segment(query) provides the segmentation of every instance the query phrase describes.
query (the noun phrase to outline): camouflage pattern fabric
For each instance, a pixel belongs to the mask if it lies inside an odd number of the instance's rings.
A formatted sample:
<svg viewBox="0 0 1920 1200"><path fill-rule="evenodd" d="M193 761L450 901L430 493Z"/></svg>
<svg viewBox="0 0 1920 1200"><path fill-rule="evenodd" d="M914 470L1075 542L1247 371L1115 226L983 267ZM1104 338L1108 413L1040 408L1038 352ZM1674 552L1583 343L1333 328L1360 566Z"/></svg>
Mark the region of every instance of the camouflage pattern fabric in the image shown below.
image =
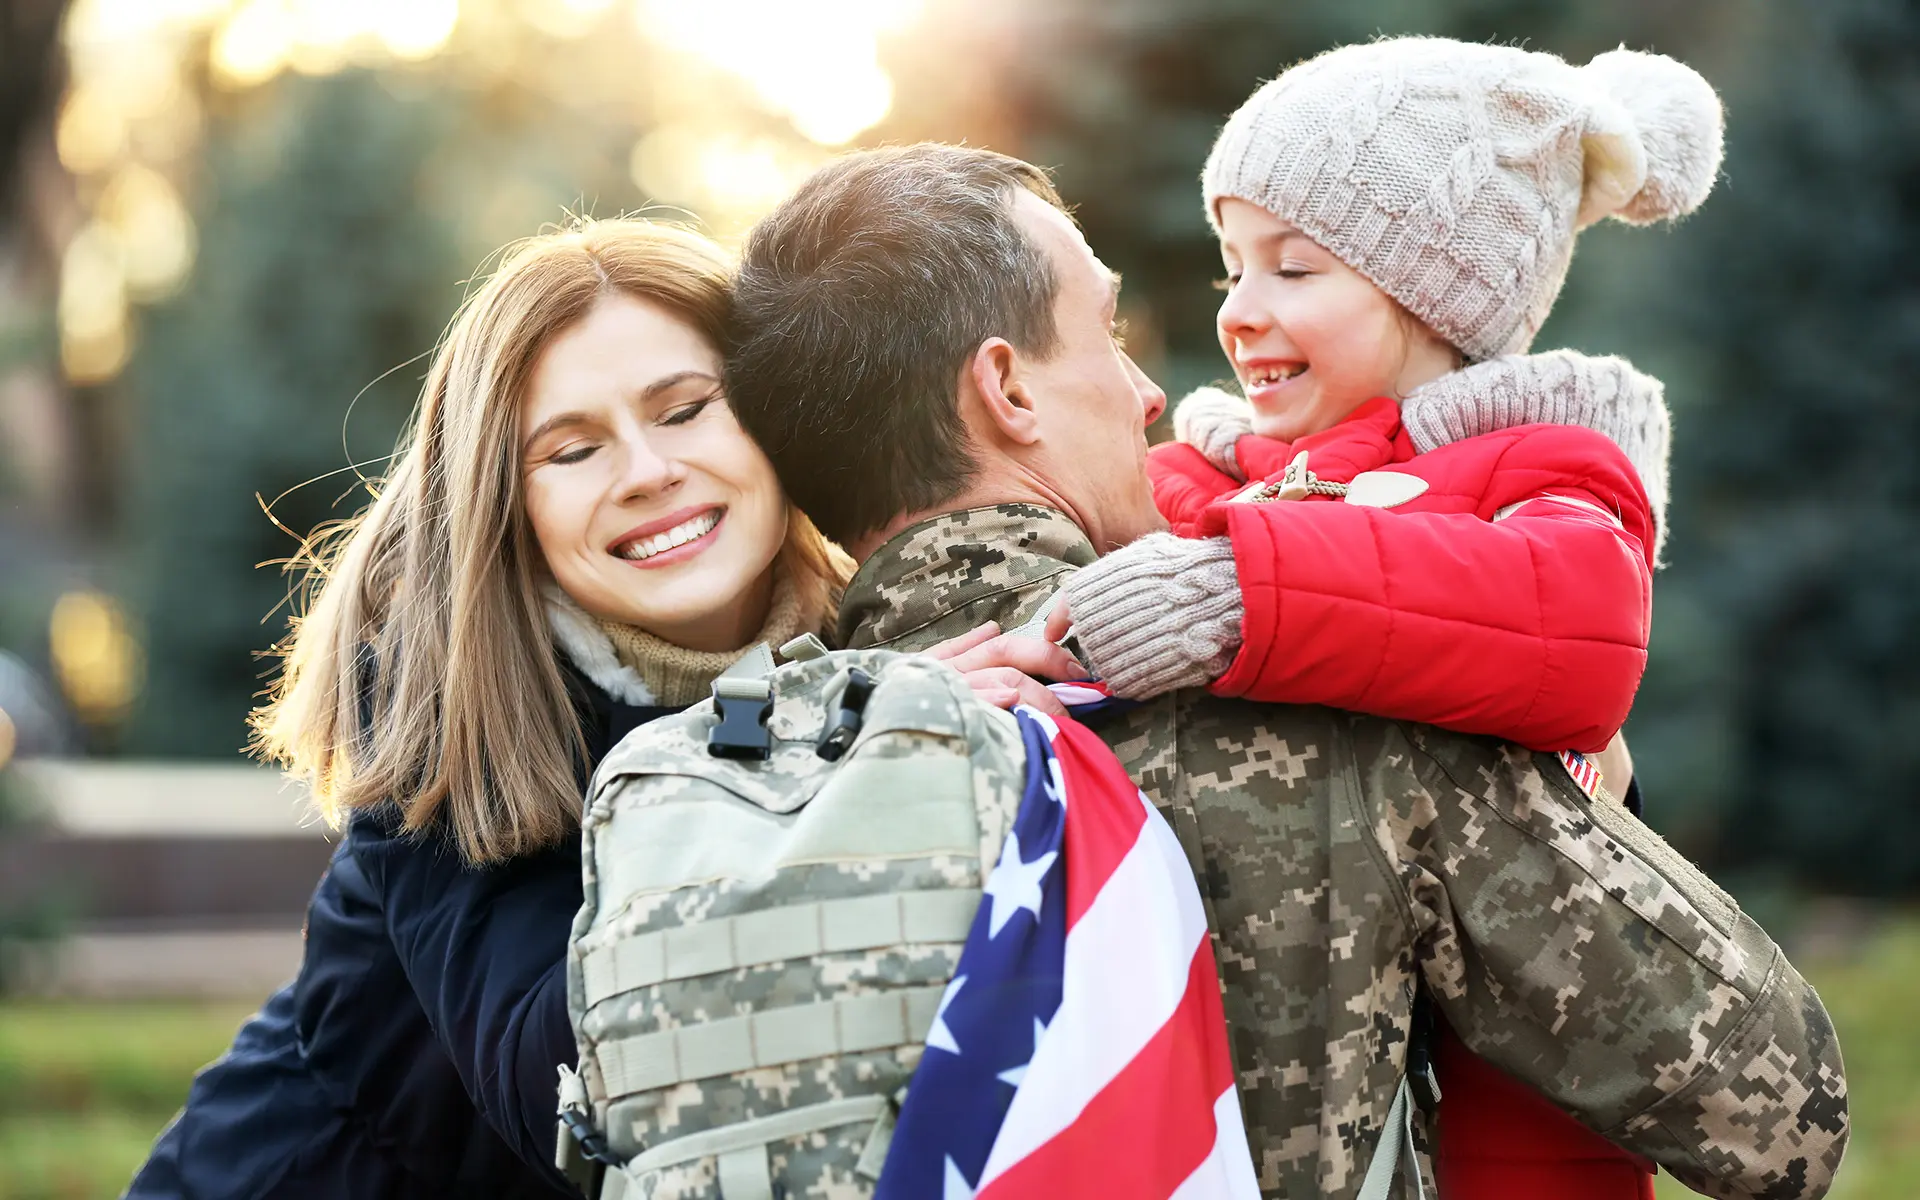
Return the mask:
<svg viewBox="0 0 1920 1200"><path fill-rule="evenodd" d="M1648 1156L1695 1190L1716 1197L1813 1198L1827 1193L1844 1148L1849 1117L1839 1047L1820 999L1765 933L1712 883L1608 797L1589 799L1555 759L1478 737L1317 707L1258 705L1192 690L1166 695L1096 728L1181 836L1213 913L1226 1014L1261 1187L1267 1197L1354 1197L1404 1070L1414 986L1423 979L1466 1044L1620 1146ZM1065 515L1028 505L1004 505L943 515L906 530L863 563L845 595L839 631L846 645L920 649L993 618L1009 628L1027 621L1093 550Z"/></svg>
<svg viewBox="0 0 1920 1200"><path fill-rule="evenodd" d="M771 758L746 762L711 757L705 739L715 721L710 703L639 728L606 756L592 783L583 829L584 901L568 951L568 994L593 1121L622 1161L682 1138L831 1101L893 1096L909 1079L923 1049L920 1032L879 1046L672 1080L661 1086L622 1086L619 1046L671 1031L706 1031L729 1019L794 1013L823 1002L913 994L935 999L952 974L987 871L996 859L1022 790L1025 751L1012 718L977 702L960 676L930 660L878 651L828 656L775 671ZM740 964L674 971L676 946L685 963L704 954L683 938L729 922L902 896L957 898L963 921L952 938L800 951L772 943L772 961L746 950L740 925L720 940ZM879 1126L870 1118L766 1141L766 1168L776 1193L797 1200L853 1200L871 1195L878 1161L860 1159ZM717 1156L706 1154L661 1169L629 1172L621 1196L663 1200L717 1196L723 1187ZM876 678L858 742L837 764L813 752L852 666ZM603 965L655 936L666 966L620 978ZM876 839L871 814L891 810L903 824L894 844ZM913 788L874 786L905 778Z"/></svg>

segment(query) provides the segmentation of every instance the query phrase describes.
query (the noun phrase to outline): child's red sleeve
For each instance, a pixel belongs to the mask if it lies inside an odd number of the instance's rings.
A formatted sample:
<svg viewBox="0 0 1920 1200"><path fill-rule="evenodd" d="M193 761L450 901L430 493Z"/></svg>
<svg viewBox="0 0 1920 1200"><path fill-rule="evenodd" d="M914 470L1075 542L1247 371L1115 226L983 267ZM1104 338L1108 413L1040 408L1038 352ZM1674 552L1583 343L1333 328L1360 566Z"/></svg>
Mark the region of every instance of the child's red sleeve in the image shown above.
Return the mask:
<svg viewBox="0 0 1920 1200"><path fill-rule="evenodd" d="M1613 442L1586 429L1533 425L1474 440L1505 439L1505 447L1444 447L1401 467L1471 492L1470 511L1390 510L1330 502L1217 503L1191 523L1195 535L1230 536L1244 602L1243 645L1215 692L1273 702L1313 703L1502 737L1537 749L1601 750L1624 722L1644 669L1651 605L1651 514L1639 477Z"/></svg>
<svg viewBox="0 0 1920 1200"><path fill-rule="evenodd" d="M1182 443L1170 442L1153 447L1147 455L1147 469L1156 505L1176 535L1189 536L1209 504L1240 489L1245 485L1215 467L1198 449Z"/></svg>

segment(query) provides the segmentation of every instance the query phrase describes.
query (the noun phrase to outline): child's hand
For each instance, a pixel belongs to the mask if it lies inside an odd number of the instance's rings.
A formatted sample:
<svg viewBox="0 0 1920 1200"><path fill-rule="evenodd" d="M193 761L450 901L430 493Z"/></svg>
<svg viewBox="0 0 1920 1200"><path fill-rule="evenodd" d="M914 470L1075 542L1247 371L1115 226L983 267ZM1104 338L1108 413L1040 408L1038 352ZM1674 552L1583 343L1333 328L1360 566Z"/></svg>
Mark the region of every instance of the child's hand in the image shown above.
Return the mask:
<svg viewBox="0 0 1920 1200"><path fill-rule="evenodd" d="M1049 641L1001 634L997 623L989 621L969 632L936 645L924 653L961 672L975 695L1001 709L1024 703L1051 716L1066 717L1066 708L1041 680L1075 681L1090 678L1088 673L1069 651Z"/></svg>
<svg viewBox="0 0 1920 1200"><path fill-rule="evenodd" d="M1174 418L1175 436L1179 441L1196 449L1218 470L1244 483L1248 478L1235 453L1235 447L1240 438L1252 434L1252 409L1247 401L1214 387L1206 387L1189 394L1175 407Z"/></svg>

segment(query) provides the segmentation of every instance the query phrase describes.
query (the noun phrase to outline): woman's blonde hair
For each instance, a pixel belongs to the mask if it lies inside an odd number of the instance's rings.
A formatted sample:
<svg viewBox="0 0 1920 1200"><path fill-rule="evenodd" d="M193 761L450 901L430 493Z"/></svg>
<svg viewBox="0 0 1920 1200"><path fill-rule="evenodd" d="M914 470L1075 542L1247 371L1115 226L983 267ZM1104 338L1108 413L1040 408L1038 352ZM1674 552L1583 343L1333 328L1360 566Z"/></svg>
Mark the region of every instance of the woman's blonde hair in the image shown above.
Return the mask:
<svg viewBox="0 0 1920 1200"><path fill-rule="evenodd" d="M537 359L554 337L583 319L601 297L619 292L654 303L686 321L717 346L724 345L732 267L724 252L704 236L668 225L619 218L539 236L513 246L495 274L464 303L437 347L412 424L400 440L393 468L365 512L310 539L292 565L311 604L295 623L278 678L253 718L255 751L307 782L318 807L336 827L351 811L394 801L410 832L443 825L469 864L492 863L556 843L577 823L585 743L544 613L540 587L544 565L525 515L517 440L520 407ZM779 562L799 586L809 619L827 618L850 571L850 561L795 509Z"/></svg>

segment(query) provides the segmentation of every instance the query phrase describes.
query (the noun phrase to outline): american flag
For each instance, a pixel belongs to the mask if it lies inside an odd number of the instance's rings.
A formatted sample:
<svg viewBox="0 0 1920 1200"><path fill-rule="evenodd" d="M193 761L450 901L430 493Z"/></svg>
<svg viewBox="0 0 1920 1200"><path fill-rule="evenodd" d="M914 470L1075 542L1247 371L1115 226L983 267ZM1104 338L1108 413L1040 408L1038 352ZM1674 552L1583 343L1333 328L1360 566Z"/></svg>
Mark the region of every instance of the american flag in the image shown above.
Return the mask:
<svg viewBox="0 0 1920 1200"><path fill-rule="evenodd" d="M1590 799L1598 800L1597 792L1602 782L1602 776L1596 765L1582 754L1572 751L1560 751L1559 756L1574 782Z"/></svg>
<svg viewBox="0 0 1920 1200"><path fill-rule="evenodd" d="M1086 1197L1116 1200L1257 1200L1258 1190L1239 1109L1206 916L1190 867L1173 834L1100 739L1073 720L1057 722L1025 707L1016 710L1028 753L1023 799L908 1089L877 1191L877 1200L1012 1200ZM1103 696L1063 695L1064 701L1104 705Z"/></svg>

